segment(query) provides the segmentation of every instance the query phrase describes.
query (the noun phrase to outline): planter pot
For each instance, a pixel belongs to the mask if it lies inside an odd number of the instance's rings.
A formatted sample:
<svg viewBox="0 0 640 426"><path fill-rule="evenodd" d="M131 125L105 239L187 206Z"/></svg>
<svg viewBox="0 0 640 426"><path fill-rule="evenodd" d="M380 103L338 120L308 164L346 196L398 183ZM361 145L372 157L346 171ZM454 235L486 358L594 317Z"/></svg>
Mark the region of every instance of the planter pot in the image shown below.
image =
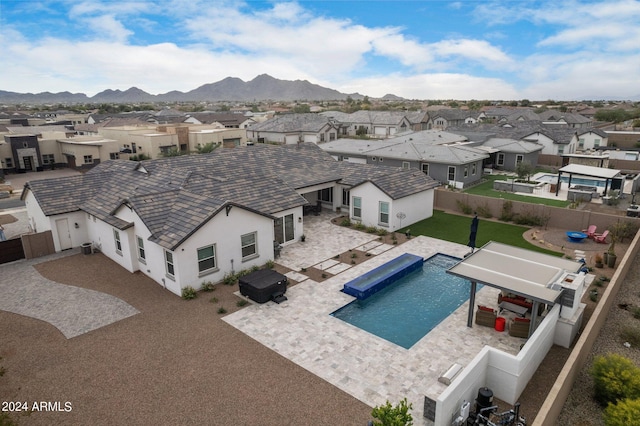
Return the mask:
<svg viewBox="0 0 640 426"><path fill-rule="evenodd" d="M608 263L608 253L605 252L603 255L603 263L606 264Z"/></svg>
<svg viewBox="0 0 640 426"><path fill-rule="evenodd" d="M604 264L601 262L597 262L596 264L595 262L595 267L598 268L603 268Z"/></svg>
<svg viewBox="0 0 640 426"><path fill-rule="evenodd" d="M609 254L608 257L607 263L608 267L613 268L615 267L616 259L617 261L617 256L614 254Z"/></svg>

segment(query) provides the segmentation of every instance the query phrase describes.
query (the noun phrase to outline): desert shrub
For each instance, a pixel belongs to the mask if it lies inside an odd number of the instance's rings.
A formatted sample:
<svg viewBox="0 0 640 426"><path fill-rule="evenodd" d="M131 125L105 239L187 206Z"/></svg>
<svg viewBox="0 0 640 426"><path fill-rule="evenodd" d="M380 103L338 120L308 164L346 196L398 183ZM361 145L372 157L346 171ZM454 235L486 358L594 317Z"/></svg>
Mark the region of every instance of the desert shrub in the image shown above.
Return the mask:
<svg viewBox="0 0 640 426"><path fill-rule="evenodd" d="M456 200L456 203L460 211L465 214L471 214L473 211L472 207L466 202L461 200Z"/></svg>
<svg viewBox="0 0 640 426"><path fill-rule="evenodd" d="M540 216L526 212L527 213L522 213L518 215L513 215L512 219L515 224L529 226L545 226L545 219Z"/></svg>
<svg viewBox="0 0 640 426"><path fill-rule="evenodd" d="M247 275L252 272L251 269L244 269L237 272L236 277L238 279L243 277Z"/></svg>
<svg viewBox="0 0 640 426"><path fill-rule="evenodd" d="M373 408L371 415L376 419L371 424L378 426L409 426L413 425L413 419L410 411L412 408L412 404L407 402L406 397L394 406L388 401L384 404Z"/></svg>
<svg viewBox="0 0 640 426"><path fill-rule="evenodd" d="M373 226L370 226L366 227L366 232L372 234L378 233L377 232L377 228Z"/></svg>
<svg viewBox="0 0 640 426"><path fill-rule="evenodd" d="M197 297L197 292L194 287L188 286L187 287L181 289L181 297L186 300L188 300L193 299Z"/></svg>
<svg viewBox="0 0 640 426"><path fill-rule="evenodd" d="M513 205L512 201L508 200L507 200L503 202L502 208L501 215L499 219L503 221L508 221L506 222L513 220L515 214L513 210Z"/></svg>
<svg viewBox="0 0 640 426"><path fill-rule="evenodd" d="M247 300L243 299L236 301L236 306L241 307L242 307L248 304L249 302Z"/></svg>
<svg viewBox="0 0 640 426"><path fill-rule="evenodd" d="M594 381L595 400L604 407L610 403L615 403L624 399L629 398L635 399L640 397L640 368L636 367L629 359L617 354L607 354L609 355L596 357L590 371Z"/></svg>
<svg viewBox="0 0 640 426"><path fill-rule="evenodd" d="M382 228L378 228L376 231L376 234L379 236L385 236L388 232L388 231Z"/></svg>
<svg viewBox="0 0 640 426"><path fill-rule="evenodd" d="M223 314L227 312L227 311L224 307L220 306L222 307L218 308L217 312L220 314Z"/></svg>
<svg viewBox="0 0 640 426"><path fill-rule="evenodd" d="M273 269L275 265L275 264L273 260L268 260L265 264L265 268L269 269Z"/></svg>
<svg viewBox="0 0 640 426"><path fill-rule="evenodd" d="M486 201L484 204L476 206L476 211L478 215L485 218L489 218L493 217L493 215L490 207Z"/></svg>
<svg viewBox="0 0 640 426"><path fill-rule="evenodd" d="M227 274L225 274L223 278L223 284L226 285L234 285L236 282L238 278L236 275L229 273Z"/></svg>
<svg viewBox="0 0 640 426"><path fill-rule="evenodd" d="M259 270L261 268L257 265L253 265L250 269L250 272L254 272Z"/></svg>
<svg viewBox="0 0 640 426"><path fill-rule="evenodd" d="M631 311L634 318L636 319L640 319L640 307L633 307Z"/></svg>
<svg viewBox="0 0 640 426"><path fill-rule="evenodd" d="M636 424L640 418L640 399L624 399L615 404L609 404L604 413L605 426L626 426Z"/></svg>
<svg viewBox="0 0 640 426"><path fill-rule="evenodd" d="M341 221L340 225L346 227L347 227L351 226L351 222L349 218L345 218Z"/></svg>
<svg viewBox="0 0 640 426"><path fill-rule="evenodd" d="M631 326L627 326L622 328L620 332L620 336L624 342L628 342L634 347L640 347L640 331L637 327Z"/></svg>
<svg viewBox="0 0 640 426"><path fill-rule="evenodd" d="M355 228L358 230L364 230L366 227L362 222L358 222L355 224Z"/></svg>
<svg viewBox="0 0 640 426"><path fill-rule="evenodd" d="M351 258L355 258L354 259L358 257L357 253L352 253L351 256Z"/></svg>
<svg viewBox="0 0 640 426"><path fill-rule="evenodd" d="M215 285L211 282L210 281L206 281L201 284L201 290L206 292L210 292L215 290L216 289Z"/></svg>

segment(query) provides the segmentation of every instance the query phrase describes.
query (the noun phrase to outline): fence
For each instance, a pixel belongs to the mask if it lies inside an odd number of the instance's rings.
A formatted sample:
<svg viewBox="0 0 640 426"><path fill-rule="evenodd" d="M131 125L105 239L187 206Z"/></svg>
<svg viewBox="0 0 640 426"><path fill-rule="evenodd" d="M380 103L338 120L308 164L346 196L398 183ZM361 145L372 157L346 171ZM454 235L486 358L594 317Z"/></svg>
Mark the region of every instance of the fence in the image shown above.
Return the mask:
<svg viewBox="0 0 640 426"><path fill-rule="evenodd" d="M0 243L0 264L6 263L26 258L30 259L55 253L54 245L51 231L34 234L25 234L18 238L14 238Z"/></svg>
<svg viewBox="0 0 640 426"><path fill-rule="evenodd" d="M511 203L513 213L527 214L530 218L535 216L544 219L548 227L570 230L578 230L585 229L590 225L596 225L598 229L605 229L611 224L617 221L633 223L640 226L640 219L629 217L613 215L589 211L548 206L543 204L533 204L502 199L444 190L435 190L434 209L457 212L461 212L460 204L468 206L475 211L489 212L492 217L499 218L502 214L506 202Z"/></svg>

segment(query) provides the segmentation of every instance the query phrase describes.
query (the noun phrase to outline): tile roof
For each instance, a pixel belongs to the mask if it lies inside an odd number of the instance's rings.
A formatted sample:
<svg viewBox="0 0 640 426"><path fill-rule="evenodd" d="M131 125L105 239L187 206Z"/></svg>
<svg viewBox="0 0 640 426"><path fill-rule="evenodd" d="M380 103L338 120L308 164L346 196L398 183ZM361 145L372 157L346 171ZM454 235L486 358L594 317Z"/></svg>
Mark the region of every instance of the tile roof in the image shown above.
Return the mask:
<svg viewBox="0 0 640 426"><path fill-rule="evenodd" d="M328 124L330 124L329 118L315 113L306 113L302 114L288 114L278 115L264 122L253 124L247 130L269 132L277 132L281 133L286 132L318 132Z"/></svg>
<svg viewBox="0 0 640 426"><path fill-rule="evenodd" d="M287 145L277 146L259 144L254 146L220 149L208 154L192 155L137 162L121 160L109 160L101 163L83 175L51 179L31 181L26 184L23 198L30 190L47 216L82 210L95 216L119 229L125 229L133 225L117 217L118 210L127 207L133 208L152 234L150 240L166 248L174 249L207 221L229 204L269 217L281 211L308 204L307 200L298 193L308 187L322 183L340 182L353 186L369 179L394 199L435 187L439 184L422 173L416 176L402 169L350 164L336 161L314 144Z"/></svg>

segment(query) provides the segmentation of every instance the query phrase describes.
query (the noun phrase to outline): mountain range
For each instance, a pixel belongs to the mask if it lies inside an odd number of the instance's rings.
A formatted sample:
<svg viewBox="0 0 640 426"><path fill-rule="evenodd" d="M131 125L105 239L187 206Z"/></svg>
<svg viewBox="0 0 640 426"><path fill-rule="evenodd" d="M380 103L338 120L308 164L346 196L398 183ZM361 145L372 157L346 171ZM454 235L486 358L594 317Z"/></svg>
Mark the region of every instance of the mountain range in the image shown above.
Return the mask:
<svg viewBox="0 0 640 426"><path fill-rule="evenodd" d="M355 100L365 98L358 93L347 94L303 80L290 81L277 79L266 74L262 74L247 82L235 77L229 77L217 82L203 85L189 92L171 91L163 94L153 95L135 87L130 88L124 91L108 89L89 97L83 93L60 92L56 93L44 92L35 94L29 93L20 93L0 90L0 104L42 104L105 103L141 103L164 102L201 102L234 101L248 102L269 100L278 101L311 100L323 101L336 100L344 100L350 97Z"/></svg>

